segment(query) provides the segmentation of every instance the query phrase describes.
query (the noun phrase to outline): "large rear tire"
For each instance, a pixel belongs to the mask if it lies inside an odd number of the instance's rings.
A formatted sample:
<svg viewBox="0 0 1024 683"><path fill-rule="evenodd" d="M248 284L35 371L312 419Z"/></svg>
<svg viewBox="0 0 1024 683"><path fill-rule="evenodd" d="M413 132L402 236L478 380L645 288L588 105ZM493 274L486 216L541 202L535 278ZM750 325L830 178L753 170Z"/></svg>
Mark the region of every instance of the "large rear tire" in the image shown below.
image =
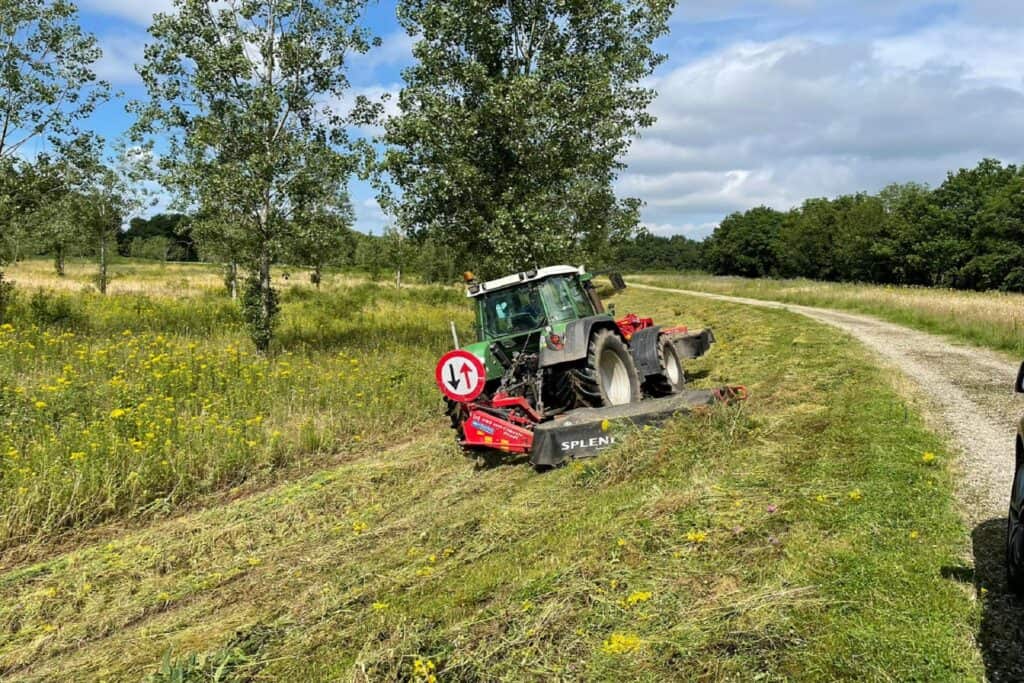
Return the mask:
<svg viewBox="0 0 1024 683"><path fill-rule="evenodd" d="M586 407L598 407L622 405L641 400L640 381L636 367L629 349L618 335L606 328L592 334L589 344L586 365L572 370L573 387L579 404Z"/></svg>
<svg viewBox="0 0 1024 683"><path fill-rule="evenodd" d="M658 355L661 373L647 377L647 389L649 394L656 397L672 395L681 392L686 382L682 364L675 346L668 337L663 337L659 340Z"/></svg>

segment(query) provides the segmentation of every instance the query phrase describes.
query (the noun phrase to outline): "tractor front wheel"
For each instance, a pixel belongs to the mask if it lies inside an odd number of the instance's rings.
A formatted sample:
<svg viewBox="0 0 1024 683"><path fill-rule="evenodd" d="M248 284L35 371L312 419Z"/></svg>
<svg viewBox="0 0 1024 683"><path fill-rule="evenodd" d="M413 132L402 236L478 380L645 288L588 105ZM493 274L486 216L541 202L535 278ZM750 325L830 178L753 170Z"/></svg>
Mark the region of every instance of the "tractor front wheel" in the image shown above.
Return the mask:
<svg viewBox="0 0 1024 683"><path fill-rule="evenodd" d="M640 381L636 367L629 349L618 335L611 330L603 329L593 334L589 343L586 365L572 370L573 386L579 403L584 406L595 407L622 405L641 400Z"/></svg>
<svg viewBox="0 0 1024 683"><path fill-rule="evenodd" d="M663 336L659 341L658 356L661 369L661 373L647 377L647 388L650 395L657 397L675 394L682 390L685 385L685 377L681 361L675 346L669 338Z"/></svg>

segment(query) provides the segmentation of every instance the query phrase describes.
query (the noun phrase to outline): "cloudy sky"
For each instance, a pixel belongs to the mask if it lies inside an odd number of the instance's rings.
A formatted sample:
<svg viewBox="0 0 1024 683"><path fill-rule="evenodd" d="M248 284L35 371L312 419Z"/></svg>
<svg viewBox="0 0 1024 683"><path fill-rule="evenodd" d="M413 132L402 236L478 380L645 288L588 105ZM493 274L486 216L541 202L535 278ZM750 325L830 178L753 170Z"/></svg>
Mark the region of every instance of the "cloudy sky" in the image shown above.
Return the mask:
<svg viewBox="0 0 1024 683"><path fill-rule="evenodd" d="M661 49L670 57L650 81L660 94L653 107L659 122L635 141L618 184L619 193L646 201L643 220L654 233L704 237L728 213L762 204L785 210L807 197L876 190L891 182L916 181L939 184L948 170L973 165L986 155L1018 163L1024 150L1024 14L1008 0L957 0L939 3L920 0L681 0ZM171 0L80 0L83 25L99 37L106 53L98 71L129 98L143 94L132 65L140 61L151 12L169 8ZM352 65L355 90L372 95L399 89L402 68L411 62L410 41L395 23L392 1L371 2L367 22L384 40L383 47ZM360 230L379 233L386 222L368 185L352 185ZM104 135L114 138L131 124L121 100L98 110L91 125Z"/></svg>

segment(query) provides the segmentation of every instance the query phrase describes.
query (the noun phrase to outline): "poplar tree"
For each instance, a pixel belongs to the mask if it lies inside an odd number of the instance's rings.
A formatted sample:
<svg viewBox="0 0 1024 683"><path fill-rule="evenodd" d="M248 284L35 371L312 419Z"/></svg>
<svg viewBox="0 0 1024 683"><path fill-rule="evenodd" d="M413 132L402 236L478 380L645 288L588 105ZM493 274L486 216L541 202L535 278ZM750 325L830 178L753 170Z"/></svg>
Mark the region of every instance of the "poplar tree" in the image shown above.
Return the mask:
<svg viewBox="0 0 1024 683"><path fill-rule="evenodd" d="M383 140L388 147L382 164L381 203L395 215L403 232L447 246L463 264L486 274L598 255L631 234L638 224L638 200L617 198L612 187L632 137L654 122L647 108L656 93L642 83L664 59L652 46L666 31L675 0L471 0L455 3L438 0L399 0L398 17L408 34L417 38L413 51L417 63L403 72L406 83L398 98L399 114L386 122Z"/></svg>
<svg viewBox="0 0 1024 683"><path fill-rule="evenodd" d="M270 348L277 309L276 296L271 280L271 264L287 250L291 228L341 196L363 150L347 136L348 125L360 122L361 99L351 114L341 110L349 88L345 62L352 53L365 53L374 41L357 23L366 0L175 0L174 13L157 15L149 31L153 42L147 46L140 72L150 98L136 107L139 117L135 130L138 135L162 133L169 142L161 161L163 181L187 208L238 220L232 235L239 238L240 258L248 271L242 298L253 341L262 353Z"/></svg>

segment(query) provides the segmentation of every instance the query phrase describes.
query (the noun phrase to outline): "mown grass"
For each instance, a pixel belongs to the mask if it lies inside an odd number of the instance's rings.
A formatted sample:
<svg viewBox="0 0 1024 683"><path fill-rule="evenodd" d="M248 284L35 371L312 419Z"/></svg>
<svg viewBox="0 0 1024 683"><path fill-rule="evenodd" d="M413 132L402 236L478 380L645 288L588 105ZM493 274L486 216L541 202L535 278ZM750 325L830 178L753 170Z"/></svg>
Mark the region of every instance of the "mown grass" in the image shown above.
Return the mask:
<svg viewBox="0 0 1024 683"><path fill-rule="evenodd" d="M623 444L600 457L540 476L525 466L476 468L456 450L440 415L422 421L429 435L395 449L356 451L341 443L344 460L313 475L222 506L198 511L0 572L0 677L11 679L201 680L218 672L227 680L647 680L969 680L983 676L971 636L979 615L969 589L942 575L962 563L966 534L953 507L948 453L861 350L837 334L792 314L632 290L619 297L617 308L653 314L660 320L714 325L720 341L708 357L688 367L699 385L746 381L753 391L750 403L675 419L662 429L626 434ZM430 373L418 371L411 380L432 391Z"/></svg>
<svg viewBox="0 0 1024 683"><path fill-rule="evenodd" d="M210 292L179 299L138 294L56 293L22 287L0 332L0 549L89 526L109 517L167 512L198 495L263 479L284 466L331 456L342 449L370 451L414 433L437 412L436 394L422 378L430 375L437 356L450 346L449 320L469 320L458 291L424 287L408 293L366 283L353 286L333 285L319 292L297 286L284 292L277 350L270 358L256 356L247 338L236 303Z"/></svg>
<svg viewBox="0 0 1024 683"><path fill-rule="evenodd" d="M947 289L820 282L802 279L784 280L719 277L698 273L637 274L628 278L635 282L666 287L703 291L728 295L860 312L925 331L942 334L976 345L1010 353L1017 357L1024 357L1024 295L998 292L972 292Z"/></svg>

